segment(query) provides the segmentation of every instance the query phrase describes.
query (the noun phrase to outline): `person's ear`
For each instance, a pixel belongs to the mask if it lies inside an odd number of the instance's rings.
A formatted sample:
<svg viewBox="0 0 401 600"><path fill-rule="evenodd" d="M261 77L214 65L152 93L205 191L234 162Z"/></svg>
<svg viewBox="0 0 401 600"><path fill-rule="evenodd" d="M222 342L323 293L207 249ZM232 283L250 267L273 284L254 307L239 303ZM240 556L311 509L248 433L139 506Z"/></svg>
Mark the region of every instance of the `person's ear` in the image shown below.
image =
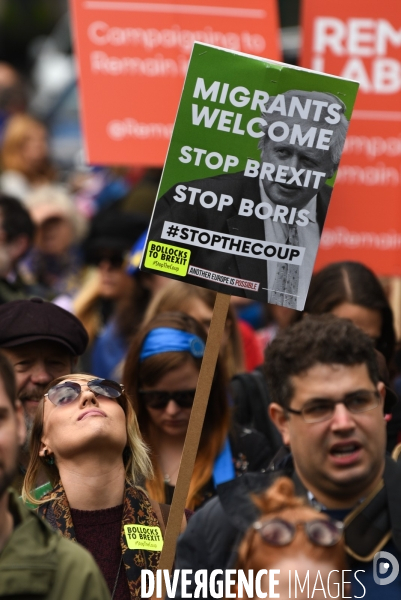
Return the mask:
<svg viewBox="0 0 401 600"><path fill-rule="evenodd" d="M386 395L386 388L384 382L380 381L379 381L377 385L377 390L379 393L381 397L383 405L384 406L385 399Z"/></svg>
<svg viewBox="0 0 401 600"><path fill-rule="evenodd" d="M22 447L26 440L27 433L24 414L24 410L21 402L17 399L15 402L15 412L17 423L17 437L19 446Z"/></svg>
<svg viewBox="0 0 401 600"><path fill-rule="evenodd" d="M53 453L52 451L46 442L42 439L40 443L39 455L41 458L45 458Z"/></svg>
<svg viewBox="0 0 401 600"><path fill-rule="evenodd" d="M53 452L50 446L49 442L44 433L43 433L40 444L39 452L39 456L42 458L46 458L48 456L53 454Z"/></svg>
<svg viewBox="0 0 401 600"><path fill-rule="evenodd" d="M284 408L277 403L272 402L269 406L269 414L270 418L280 433L282 437L283 442L286 446L290 444L289 436L288 423L288 416Z"/></svg>

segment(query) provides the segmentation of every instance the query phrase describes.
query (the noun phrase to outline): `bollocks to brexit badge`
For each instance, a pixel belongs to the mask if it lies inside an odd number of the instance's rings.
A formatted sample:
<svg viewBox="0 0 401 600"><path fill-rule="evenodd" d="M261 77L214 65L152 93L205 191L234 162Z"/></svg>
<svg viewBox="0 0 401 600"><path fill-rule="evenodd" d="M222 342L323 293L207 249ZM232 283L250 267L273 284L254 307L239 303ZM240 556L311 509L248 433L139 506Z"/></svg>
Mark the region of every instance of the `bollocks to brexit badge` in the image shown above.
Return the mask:
<svg viewBox="0 0 401 600"><path fill-rule="evenodd" d="M125 535L127 542L128 548L134 550L136 549L152 551L161 551L163 546L163 540L160 528L156 526L149 526L137 524L133 524L129 525L125 525L124 528Z"/></svg>

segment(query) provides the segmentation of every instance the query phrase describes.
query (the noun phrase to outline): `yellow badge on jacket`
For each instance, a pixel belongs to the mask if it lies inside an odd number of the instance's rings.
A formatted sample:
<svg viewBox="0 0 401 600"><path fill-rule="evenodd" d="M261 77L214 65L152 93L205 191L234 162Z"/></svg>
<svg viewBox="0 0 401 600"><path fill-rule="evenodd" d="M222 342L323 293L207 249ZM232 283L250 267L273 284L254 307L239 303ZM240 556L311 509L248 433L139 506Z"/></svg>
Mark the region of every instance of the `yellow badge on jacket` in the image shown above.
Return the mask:
<svg viewBox="0 0 401 600"><path fill-rule="evenodd" d="M138 549L152 551L161 551L163 546L163 540L160 528L156 526L149 526L137 524L132 524L130 525L124 525L124 531L128 546L128 548L133 550Z"/></svg>

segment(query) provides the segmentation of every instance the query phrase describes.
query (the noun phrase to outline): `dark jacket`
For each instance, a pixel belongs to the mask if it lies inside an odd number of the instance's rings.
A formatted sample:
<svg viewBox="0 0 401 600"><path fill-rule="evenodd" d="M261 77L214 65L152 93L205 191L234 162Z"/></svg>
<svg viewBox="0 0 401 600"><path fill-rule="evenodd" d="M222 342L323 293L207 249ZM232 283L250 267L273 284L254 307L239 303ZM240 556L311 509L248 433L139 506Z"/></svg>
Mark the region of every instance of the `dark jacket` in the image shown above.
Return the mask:
<svg viewBox="0 0 401 600"><path fill-rule="evenodd" d="M161 240L163 225L166 220L185 225L190 225L224 234L229 234L252 239L265 240L264 221L254 216L239 216L238 211L243 198L254 200L255 205L260 202L259 178L244 177L244 172L221 175L189 182L182 184L203 191L213 191L219 199L222 193L233 197L233 204L218 211L218 204L213 208L204 208L199 203L199 192L193 205L189 204L188 199L183 202L178 202L173 199L178 182L157 201L148 241L156 240L191 250L190 265L207 269L232 277L236 277L260 283L258 292L251 291L207 281L207 287L216 291L228 294L232 293L238 296L245 296L265 303L267 283L267 270L265 261L259 259L219 252L191 245L187 245L178 239ZM332 189L325 184L317 196L317 221L321 232L325 221ZM199 285L199 279L194 276L187 276L186 282Z"/></svg>
<svg viewBox="0 0 401 600"><path fill-rule="evenodd" d="M234 420L242 426L252 428L264 435L268 446L273 457L282 446L282 442L281 435L269 417L269 407L271 400L265 377L264 378L262 367L258 367L251 372L237 374L230 380L230 391L233 401L234 408L233 412Z"/></svg>
<svg viewBox="0 0 401 600"><path fill-rule="evenodd" d="M110 596L107 586L93 558L83 547L64 538L32 512L22 505L14 491L10 491L9 509L14 519L14 531L0 555L0 598L19 600L27 600L31 598L38 600L109 600Z"/></svg>
<svg viewBox="0 0 401 600"><path fill-rule="evenodd" d="M250 499L249 493L260 491L269 487L274 477L273 473L249 473L240 478L219 486L218 491L219 495L211 500L189 520L186 531L179 539L177 549L175 565L176 569L205 569L209 571L228 568L237 542L247 529L256 519L258 514L256 508Z"/></svg>
<svg viewBox="0 0 401 600"><path fill-rule="evenodd" d="M240 477L249 472L266 472L274 454L274 452L265 436L261 433L252 429L247 428L234 423L231 428L229 435L229 439L234 467L236 477ZM212 477L199 492L202 497L202 501L196 508L197 511L209 500L216 495L216 490ZM175 487L165 483L166 500L167 504L171 504Z"/></svg>
<svg viewBox="0 0 401 600"><path fill-rule="evenodd" d="M286 475L293 479L297 495L306 496L306 491L295 473L290 455L285 455L278 468L264 474L250 473L240 478L219 486L217 496L210 501L190 519L186 530L178 541L175 565L176 569L208 570L234 568L236 560L236 549L244 534L259 515L258 511L251 498L251 493L258 493L268 488L278 476ZM384 502L386 510L379 506L381 518L376 518L376 511L370 512L362 526L361 543L364 544L363 536L367 533L368 525L372 523L380 525L387 520L387 527L391 528L393 545L396 551L401 552L401 465L387 457L384 478L384 486L381 498ZM187 587L188 592L193 592L196 586L193 581L191 586ZM181 583L178 584L176 598L180 598ZM363 564L372 566L372 562Z"/></svg>

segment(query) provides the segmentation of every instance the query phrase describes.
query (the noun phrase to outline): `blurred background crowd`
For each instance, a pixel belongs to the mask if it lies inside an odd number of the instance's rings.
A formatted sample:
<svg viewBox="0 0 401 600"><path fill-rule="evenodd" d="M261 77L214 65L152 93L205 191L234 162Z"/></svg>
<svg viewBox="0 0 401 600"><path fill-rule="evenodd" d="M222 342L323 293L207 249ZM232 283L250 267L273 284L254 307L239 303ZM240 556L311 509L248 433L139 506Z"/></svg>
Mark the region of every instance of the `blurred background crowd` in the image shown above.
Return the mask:
<svg viewBox="0 0 401 600"><path fill-rule="evenodd" d="M0 302L37 296L54 303L78 316L89 336L89 346L81 360L81 368L100 376L122 380L124 361L130 342L142 322L163 311L180 310L199 320L207 330L212 316L215 293L138 271L141 253L161 174L159 168L89 166L85 162L79 119L76 68L72 52L68 5L67 0L3 0L0 4L0 251ZM395 386L401 371L401 353L398 355L391 307L385 290L373 274L361 265L342 263L315 276L305 310L312 313L330 312L350 318L376 339L378 348L383 352ZM229 379L241 373L251 372L263 363L263 351L279 331L302 316L292 309L232 298L223 350ZM279 2L284 61L296 64L299 44L299 1Z"/></svg>
<svg viewBox="0 0 401 600"><path fill-rule="evenodd" d="M0 2L0 190L4 197L1 202L2 229L0 271L0 302L35 296L51 301L74 313L83 323L90 337L90 346L82 365L96 374L119 377L115 370L123 358L129 341L140 323L151 300L169 280L140 273L138 267L145 232L150 218L161 173L159 168L88 166L85 162L79 116L76 69L72 51L68 4L65 0L52 1L44 0L6 2ZM284 309L234 301L231 314L230 353L230 374L252 369L261 363L263 348L279 329L297 316ZM286 62L296 62L298 2L286 2L281 17ZM187 290L186 308L205 323L210 322L214 297L204 290ZM181 289L176 295L184 302Z"/></svg>
<svg viewBox="0 0 401 600"><path fill-rule="evenodd" d="M0 0L0 304L37 297L57 305L78 319L86 331L76 340L64 358L67 364L50 365L41 380L34 380L38 347L54 354L50 339L60 345L55 333L49 338L47 319L40 323L43 331L24 341L25 331L19 331L20 343L36 353L29 366L19 369L18 342L9 343L14 331L2 331L2 344L14 360L19 398L35 404L31 416L24 406L26 425L36 451L42 442L36 426L36 447L33 415L45 389L54 406L66 399L61 395L67 386L70 396L66 405L81 395L81 385L109 399L120 398L125 416L116 432L123 439L135 409L139 426L133 437L142 437L151 451L140 480L157 503L171 503L216 294L212 291L138 270L161 174L160 168L96 166L86 164L79 120L76 67L73 59L67 0ZM294 309L232 297L187 502L189 513L198 509L216 493L216 485L250 471L264 472L282 446L281 437L268 417L269 393L262 371L265 350L280 331L304 317ZM304 313L315 315L327 313L349 320L371 337L379 354L380 376L392 397L401 395L401 337L394 324L394 313L401 313L387 284L362 263L346 261L332 263L313 275ZM19 457L18 492L29 467L25 486L29 494L36 485L51 483L48 491L62 474L57 471L53 454L29 452L27 444ZM298 0L283 0L279 3L284 61L296 65L299 43ZM94 554L116 599L130 597L125 579L117 589L122 559L116 550L111 568L107 547L103 554L97 537L90 538L86 546ZM399 401L386 417L388 452L401 442L401 410ZM51 307L65 337L73 337L73 319ZM72 364L75 372L124 383L99 392L97 379L68 375ZM61 435L65 424L60 422L60 433L53 423L52 435L68 445L75 436ZM131 458L117 444L116 455L128 472ZM85 529L79 530L79 510L73 513L78 541L85 542ZM121 530L121 505L116 512L116 540ZM22 379L32 379L31 396L25 394ZM43 314L40 300L25 310ZM47 401L47 412L41 409L41 419L47 419L53 408ZM288 504L305 512L303 504Z"/></svg>

